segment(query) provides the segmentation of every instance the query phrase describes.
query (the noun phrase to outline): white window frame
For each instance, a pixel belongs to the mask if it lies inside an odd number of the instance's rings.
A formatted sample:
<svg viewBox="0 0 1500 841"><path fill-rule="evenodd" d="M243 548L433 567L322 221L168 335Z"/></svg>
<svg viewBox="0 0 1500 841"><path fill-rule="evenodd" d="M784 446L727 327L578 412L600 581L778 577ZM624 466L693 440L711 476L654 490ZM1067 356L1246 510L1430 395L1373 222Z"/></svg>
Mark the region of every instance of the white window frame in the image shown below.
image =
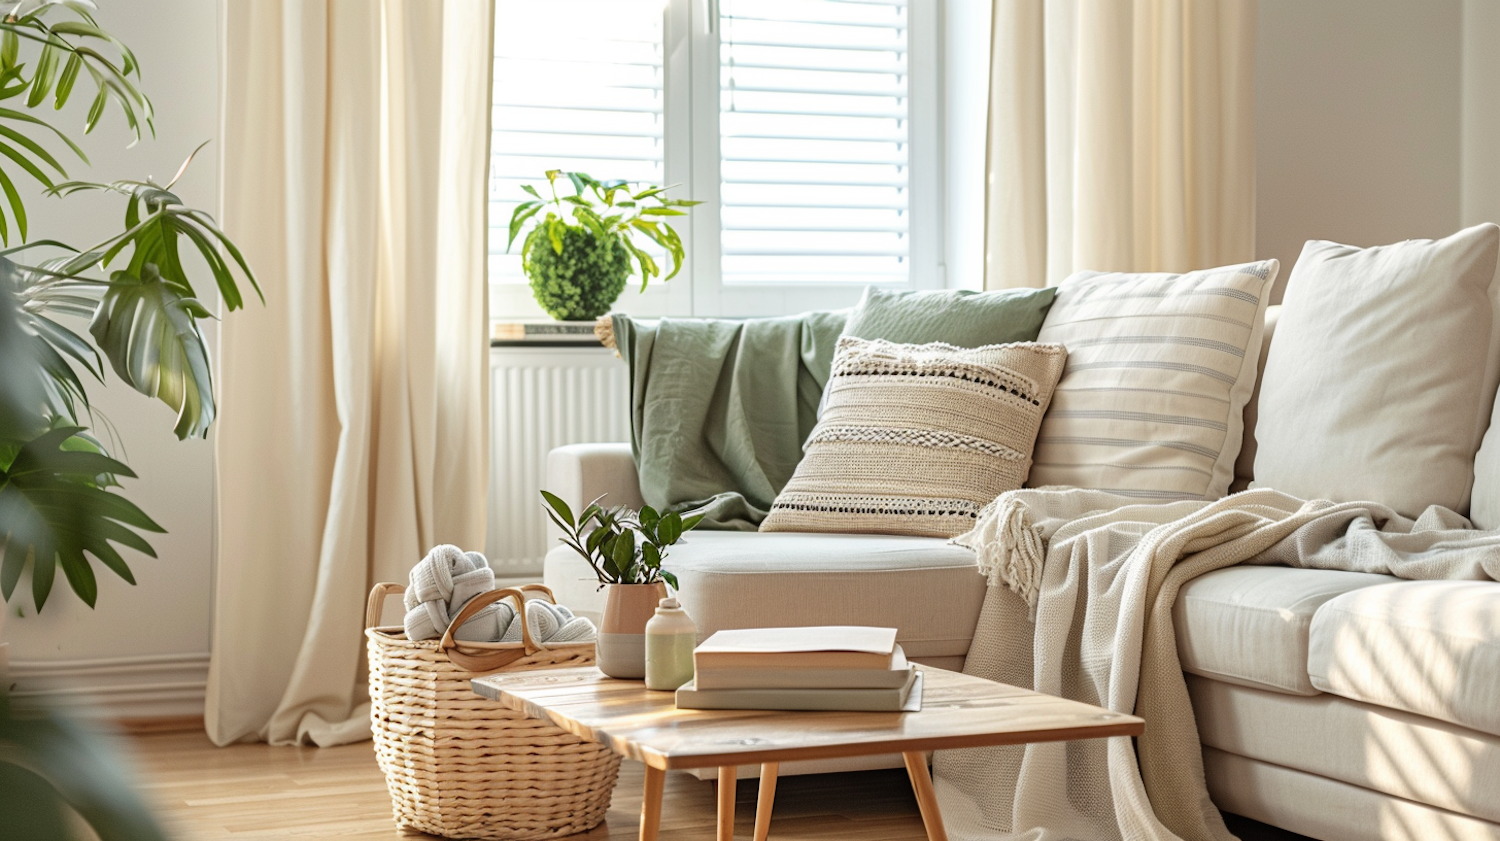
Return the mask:
<svg viewBox="0 0 1500 841"><path fill-rule="evenodd" d="M854 306L865 284L789 282L724 283L721 275L719 106L720 86L718 0L664 0L664 168L666 185L679 185L671 195L705 202L672 223L687 246L681 273L668 284L654 279L643 294L639 292L639 278L634 275L615 307L634 316L717 317L771 316ZM942 59L944 20L939 15L939 0L908 0L908 4L909 280L906 284L874 283L869 285L892 289L939 289L947 287L944 254L951 246L944 221L949 214L943 126L945 119L943 75L950 70ZM496 319L545 318L526 284L494 284L490 286L491 313Z"/></svg>

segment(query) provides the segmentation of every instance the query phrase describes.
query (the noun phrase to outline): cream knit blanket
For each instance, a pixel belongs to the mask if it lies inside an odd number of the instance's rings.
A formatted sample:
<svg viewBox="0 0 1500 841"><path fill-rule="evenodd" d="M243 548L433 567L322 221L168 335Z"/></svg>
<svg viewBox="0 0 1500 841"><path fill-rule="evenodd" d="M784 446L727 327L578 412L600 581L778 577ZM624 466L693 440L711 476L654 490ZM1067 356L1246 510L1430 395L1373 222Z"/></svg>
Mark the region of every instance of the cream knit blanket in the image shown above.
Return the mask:
<svg viewBox="0 0 1500 841"><path fill-rule="evenodd" d="M1009 747L940 751L934 756L934 776L945 822L954 841L1005 839L1048 841L1123 839L1218 841L1232 839L1207 793L1196 726L1176 650L1172 611L1179 589L1196 575L1243 562L1382 573L1409 579L1500 579L1500 532L1478 532L1460 515L1434 506L1415 522L1373 503L1304 502L1271 490L1252 490L1211 502L1150 504L1087 490L1022 490L1004 494L984 510L975 529L953 541L973 549L990 585L964 672L1145 717L1145 734L1134 743L1127 737Z"/></svg>

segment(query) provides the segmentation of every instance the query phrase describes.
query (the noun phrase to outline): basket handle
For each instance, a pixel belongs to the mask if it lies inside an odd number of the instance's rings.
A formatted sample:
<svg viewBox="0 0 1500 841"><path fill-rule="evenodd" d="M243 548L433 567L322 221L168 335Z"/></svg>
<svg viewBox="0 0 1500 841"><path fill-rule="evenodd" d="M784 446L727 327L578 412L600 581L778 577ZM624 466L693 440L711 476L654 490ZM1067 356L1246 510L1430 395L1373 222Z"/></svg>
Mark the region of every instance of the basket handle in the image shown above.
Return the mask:
<svg viewBox="0 0 1500 841"><path fill-rule="evenodd" d="M515 588L505 588L484 592L471 598L451 621L441 640L439 647L453 664L468 671L479 672L495 671L523 657L534 654L541 649L532 638L529 626L525 618L525 591L541 591L552 601L551 590L542 585L530 584ZM463 651L458 648L454 636L455 631L482 609L493 603L508 598L516 602L516 620L521 622L522 648L492 649L476 651Z"/></svg>
<svg viewBox="0 0 1500 841"><path fill-rule="evenodd" d="M386 582L388 583L377 583L372 589L368 599L365 620L365 629L377 627L383 610L384 601L389 595L403 594L406 588L403 584Z"/></svg>

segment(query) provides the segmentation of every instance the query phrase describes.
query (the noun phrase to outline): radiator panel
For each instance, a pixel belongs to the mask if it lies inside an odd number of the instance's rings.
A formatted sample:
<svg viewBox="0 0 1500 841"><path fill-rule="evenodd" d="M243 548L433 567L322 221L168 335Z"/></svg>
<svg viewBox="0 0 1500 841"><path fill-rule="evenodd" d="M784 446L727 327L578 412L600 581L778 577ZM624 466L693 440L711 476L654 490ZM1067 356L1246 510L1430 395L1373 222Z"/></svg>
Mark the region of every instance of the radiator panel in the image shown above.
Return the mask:
<svg viewBox="0 0 1500 841"><path fill-rule="evenodd" d="M608 350L592 344L580 347L542 347L508 346L491 348L491 440L490 499L486 555L496 569L511 574L540 573L543 558L549 547L538 490L544 487L546 456L551 449L567 444L629 441L629 386L627 365Z"/></svg>

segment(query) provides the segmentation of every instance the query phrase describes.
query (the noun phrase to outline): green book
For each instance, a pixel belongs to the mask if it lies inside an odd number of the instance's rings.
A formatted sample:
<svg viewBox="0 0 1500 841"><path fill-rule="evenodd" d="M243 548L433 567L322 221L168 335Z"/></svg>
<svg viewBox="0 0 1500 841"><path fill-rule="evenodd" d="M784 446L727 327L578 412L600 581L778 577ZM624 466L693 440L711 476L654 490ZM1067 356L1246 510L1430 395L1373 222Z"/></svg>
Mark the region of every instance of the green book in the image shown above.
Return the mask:
<svg viewBox="0 0 1500 841"><path fill-rule="evenodd" d="M676 690L676 706L681 709L735 709L758 710L909 712L920 711L922 672L911 668L908 682L899 688L871 689L697 689L693 681Z"/></svg>
<svg viewBox="0 0 1500 841"><path fill-rule="evenodd" d="M694 683L698 690L765 689L896 689L904 687L909 681L913 666L908 663L898 644L893 655L891 668L873 669L840 669L761 666L747 667L722 666L697 668Z"/></svg>

